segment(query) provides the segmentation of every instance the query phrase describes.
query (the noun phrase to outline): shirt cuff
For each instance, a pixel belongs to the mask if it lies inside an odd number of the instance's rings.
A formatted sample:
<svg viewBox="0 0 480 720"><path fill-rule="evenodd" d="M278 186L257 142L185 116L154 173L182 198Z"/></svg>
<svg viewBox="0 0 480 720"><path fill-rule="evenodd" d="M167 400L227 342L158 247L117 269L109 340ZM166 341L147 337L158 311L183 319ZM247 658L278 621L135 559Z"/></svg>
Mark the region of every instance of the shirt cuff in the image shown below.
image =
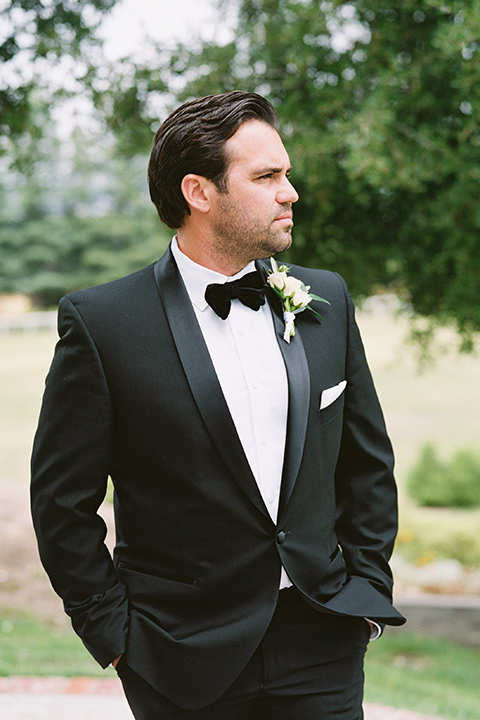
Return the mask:
<svg viewBox="0 0 480 720"><path fill-rule="evenodd" d="M371 632L369 640L371 642L379 638L382 633L382 628L375 621L371 620L368 618L363 618L372 625Z"/></svg>

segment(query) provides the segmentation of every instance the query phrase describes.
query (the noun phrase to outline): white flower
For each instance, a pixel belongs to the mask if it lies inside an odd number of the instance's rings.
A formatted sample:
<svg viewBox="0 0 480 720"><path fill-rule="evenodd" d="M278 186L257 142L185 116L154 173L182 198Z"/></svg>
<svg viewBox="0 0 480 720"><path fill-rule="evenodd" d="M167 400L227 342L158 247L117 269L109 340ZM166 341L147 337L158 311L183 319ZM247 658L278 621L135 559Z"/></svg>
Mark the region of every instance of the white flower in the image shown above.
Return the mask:
<svg viewBox="0 0 480 720"><path fill-rule="evenodd" d="M310 303L312 299L308 293L309 292L302 289L298 289L293 295L292 299L292 303L295 309L307 307L306 306Z"/></svg>
<svg viewBox="0 0 480 720"><path fill-rule="evenodd" d="M308 306L312 299L329 304L328 301L314 294L310 294L310 286L305 286L302 281L294 277L287 275L289 268L284 265L279 267L273 257L270 260L272 270L267 272L267 281L281 301L284 312L283 316L285 324L285 329L283 338L288 344L295 333L294 323L295 319L295 314L307 309L311 310L321 321L321 316L312 308Z"/></svg>
<svg viewBox="0 0 480 720"><path fill-rule="evenodd" d="M268 276L267 281L271 287L275 288L281 292L285 287L285 285L288 279L285 271L278 271L272 273Z"/></svg>
<svg viewBox="0 0 480 720"><path fill-rule="evenodd" d="M302 290L302 282L296 278L291 276L287 276L283 291L284 297L291 297L298 291Z"/></svg>

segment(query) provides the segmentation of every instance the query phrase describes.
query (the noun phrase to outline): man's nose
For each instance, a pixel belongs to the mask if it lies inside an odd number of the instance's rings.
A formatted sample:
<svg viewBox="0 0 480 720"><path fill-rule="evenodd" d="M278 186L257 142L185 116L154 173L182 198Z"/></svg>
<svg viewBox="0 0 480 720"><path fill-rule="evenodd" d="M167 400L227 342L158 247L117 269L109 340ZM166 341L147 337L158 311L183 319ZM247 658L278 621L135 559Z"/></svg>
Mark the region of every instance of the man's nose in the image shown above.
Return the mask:
<svg viewBox="0 0 480 720"><path fill-rule="evenodd" d="M278 195L277 200L281 204L289 203L291 204L296 202L299 198L298 194L290 180L286 176Z"/></svg>

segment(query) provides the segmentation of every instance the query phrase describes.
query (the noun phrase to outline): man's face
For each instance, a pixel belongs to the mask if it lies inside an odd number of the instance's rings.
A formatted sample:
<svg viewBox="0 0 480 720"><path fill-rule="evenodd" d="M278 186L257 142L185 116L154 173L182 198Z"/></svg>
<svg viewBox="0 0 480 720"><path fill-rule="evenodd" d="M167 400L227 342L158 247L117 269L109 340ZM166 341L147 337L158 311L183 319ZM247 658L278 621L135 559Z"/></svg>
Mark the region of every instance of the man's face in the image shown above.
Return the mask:
<svg viewBox="0 0 480 720"><path fill-rule="evenodd" d="M299 197L289 180L290 164L288 155L276 130L264 122L252 120L244 123L226 143L226 153L228 165L226 192L217 192L211 218L214 235L215 251L229 257L241 268L252 260L266 257L290 248L292 240L292 205Z"/></svg>

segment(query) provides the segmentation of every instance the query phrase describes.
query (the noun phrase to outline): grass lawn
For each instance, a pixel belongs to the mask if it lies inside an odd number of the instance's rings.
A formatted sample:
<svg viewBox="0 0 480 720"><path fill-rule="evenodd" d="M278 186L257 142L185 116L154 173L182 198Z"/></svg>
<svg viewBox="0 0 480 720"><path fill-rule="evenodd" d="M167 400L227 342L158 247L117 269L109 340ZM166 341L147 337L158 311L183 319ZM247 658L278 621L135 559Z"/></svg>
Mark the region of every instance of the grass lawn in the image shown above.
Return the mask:
<svg viewBox="0 0 480 720"><path fill-rule="evenodd" d="M93 676L105 673L85 649L82 643L72 630L55 628L27 617L20 617L3 611L0 623L0 675L55 676Z"/></svg>
<svg viewBox="0 0 480 720"><path fill-rule="evenodd" d="M440 639L422 638L403 632L388 635L388 629L383 637L369 646L366 662L366 701L408 709L427 714L435 714L447 720L479 720L479 702L478 685L480 674L480 652L445 642ZM106 676L115 674L113 670L102 670L90 656L73 632L67 629L54 629L38 623L34 619L17 617L7 614L0 622L0 675L67 676Z"/></svg>
<svg viewBox="0 0 480 720"><path fill-rule="evenodd" d="M357 316L370 366L383 408L389 432L395 449L397 476L402 488L405 475L418 458L419 450L429 441L437 448L440 459L448 460L457 448L466 447L479 454L480 420L480 361L477 353L466 355L448 349L448 332L440 333L438 343L431 348L435 361L423 367L419 365L416 354L405 340L409 328L405 319L386 312L359 312Z"/></svg>
<svg viewBox="0 0 480 720"><path fill-rule="evenodd" d="M41 331L36 333L22 333L0 334L0 482L4 479L27 483L29 476L29 462L32 442L38 418L45 379L53 354L56 337L55 333L48 331Z"/></svg>
<svg viewBox="0 0 480 720"><path fill-rule="evenodd" d="M366 701L407 709L426 714L433 714L448 720L477 720L480 716L480 650L462 647L436 638L422 638L403 631L389 635L387 630L385 636L370 644L367 652L366 667Z"/></svg>
<svg viewBox="0 0 480 720"><path fill-rule="evenodd" d="M480 509L469 510L421 508L415 505L407 495L405 488L408 473L417 460L421 450L426 443L433 443L441 460L449 461L455 451L461 448L468 448L479 456L480 418L480 361L477 353L461 354L451 349L455 338L448 332L442 330L431 350L435 361L422 367L411 347L405 340L408 330L407 321L390 313L379 311L356 313L370 366L395 452L399 499L400 532L398 545L411 561L452 557L472 566L480 568Z"/></svg>

